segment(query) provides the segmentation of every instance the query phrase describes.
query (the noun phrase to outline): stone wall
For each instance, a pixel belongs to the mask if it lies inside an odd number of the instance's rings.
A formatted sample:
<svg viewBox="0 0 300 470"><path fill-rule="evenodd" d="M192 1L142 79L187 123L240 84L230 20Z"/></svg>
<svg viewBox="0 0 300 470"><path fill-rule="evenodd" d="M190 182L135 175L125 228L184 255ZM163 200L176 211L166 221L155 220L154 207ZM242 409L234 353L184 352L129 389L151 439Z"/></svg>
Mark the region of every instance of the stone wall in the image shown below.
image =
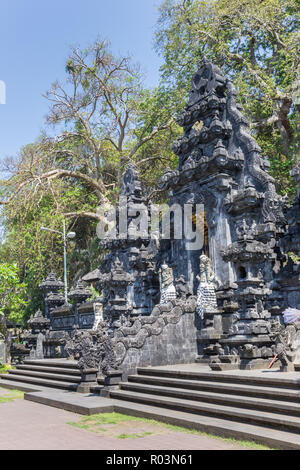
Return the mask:
<svg viewBox="0 0 300 470"><path fill-rule="evenodd" d="M163 305L157 305L150 316L142 316L138 318L132 323L127 318L127 323L115 330L113 339L117 362L120 368L123 372L123 378L126 379L127 375L136 372L137 367L158 366L185 363L193 363L198 355L197 342L197 327L198 317L195 312L196 304L196 299L192 296L188 301L184 302L177 299Z"/></svg>

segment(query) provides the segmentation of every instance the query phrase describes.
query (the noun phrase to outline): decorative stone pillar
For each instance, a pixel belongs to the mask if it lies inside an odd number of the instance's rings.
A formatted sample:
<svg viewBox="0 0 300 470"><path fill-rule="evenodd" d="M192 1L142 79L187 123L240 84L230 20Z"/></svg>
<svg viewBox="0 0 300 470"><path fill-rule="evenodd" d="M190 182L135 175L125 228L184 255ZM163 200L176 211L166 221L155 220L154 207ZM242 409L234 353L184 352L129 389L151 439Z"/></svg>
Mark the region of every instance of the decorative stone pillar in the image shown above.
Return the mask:
<svg viewBox="0 0 300 470"><path fill-rule="evenodd" d="M35 314L31 316L27 323L27 324L31 331L25 338L30 348L30 359L44 359L44 345L45 335L48 330L50 326L50 320L44 317L40 309Z"/></svg>
<svg viewBox="0 0 300 470"><path fill-rule="evenodd" d="M64 284L59 278L57 281L55 273L51 272L47 277L47 278L42 281L39 287L42 291L44 296L45 314L46 318L50 318L50 309L57 306L64 304L64 298L57 292L64 288ZM59 297L54 297L56 293Z"/></svg>
<svg viewBox="0 0 300 470"><path fill-rule="evenodd" d="M92 293L91 291L80 278L77 282L75 287L73 287L69 293L69 299L74 300L75 324L80 328L88 327L90 326L90 322L82 322L80 316L81 318L81 313L79 310L79 306L84 303L87 299L91 297ZM87 323L87 325L84 324Z"/></svg>

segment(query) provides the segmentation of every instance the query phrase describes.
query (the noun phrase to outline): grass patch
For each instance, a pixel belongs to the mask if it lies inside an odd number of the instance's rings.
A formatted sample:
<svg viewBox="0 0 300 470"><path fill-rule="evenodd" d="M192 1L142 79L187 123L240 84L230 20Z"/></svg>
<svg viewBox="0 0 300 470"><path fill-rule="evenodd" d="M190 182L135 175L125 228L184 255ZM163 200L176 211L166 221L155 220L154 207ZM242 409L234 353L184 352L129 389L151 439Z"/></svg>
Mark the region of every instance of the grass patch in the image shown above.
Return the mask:
<svg viewBox="0 0 300 470"><path fill-rule="evenodd" d="M129 434L123 433L117 436L118 439L126 439L130 438L131 439L142 438L154 434L151 432L142 432L144 433L136 434L137 433Z"/></svg>
<svg viewBox="0 0 300 470"><path fill-rule="evenodd" d="M249 449L262 450L273 450L266 446L250 441L239 440L234 438L225 438L200 431L179 426L168 424L154 420L145 418L131 416L113 412L114 413L109 413L97 414L81 418L79 422L68 422L67 424L81 429L85 429L94 432L104 431L103 426L106 425L117 425L131 421L134 422L138 422L147 423L152 425L156 425L175 432L182 432L186 434L190 434L197 435L220 440L229 444L238 445ZM146 435L155 434L152 432L150 433L131 434L123 433L115 437L120 439L146 437Z"/></svg>
<svg viewBox="0 0 300 470"><path fill-rule="evenodd" d="M17 399L23 399L24 397L24 392L23 392L16 390L10 390L10 391L3 395L0 395L0 404L3 403L11 402ZM2 388L0 388L0 390L5 390Z"/></svg>

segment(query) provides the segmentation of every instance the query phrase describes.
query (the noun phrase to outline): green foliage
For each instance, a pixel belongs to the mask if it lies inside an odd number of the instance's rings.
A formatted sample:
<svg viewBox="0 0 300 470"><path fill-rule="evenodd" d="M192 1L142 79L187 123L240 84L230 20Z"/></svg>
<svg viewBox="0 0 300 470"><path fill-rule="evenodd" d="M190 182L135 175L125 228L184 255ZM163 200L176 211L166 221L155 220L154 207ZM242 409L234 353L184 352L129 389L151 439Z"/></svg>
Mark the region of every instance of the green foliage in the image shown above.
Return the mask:
<svg viewBox="0 0 300 470"><path fill-rule="evenodd" d="M295 0L261 0L258 5L256 0L217 0L213 2L206 0L164 0L160 7L160 16L156 37L156 49L164 56L165 61L162 67L162 75L165 86L172 92L179 91L183 102L186 100L191 78L204 57L222 67L224 72L234 83L239 92L238 97L245 113L252 124L253 133L261 146L263 154L268 155L271 161L271 173L276 179L279 190L283 193L293 193L294 189L289 173L291 166L299 156L299 107L296 102L299 97L299 2Z"/></svg>
<svg viewBox="0 0 300 470"><path fill-rule="evenodd" d="M22 308L25 306L26 302L25 300L26 288L25 284L20 282L18 272L18 268L16 264L2 263L0 265L0 316L1 316L14 322L21 322L23 317L22 312Z"/></svg>
<svg viewBox="0 0 300 470"><path fill-rule="evenodd" d="M299 264L300 264L300 258L296 253L292 252L288 252L288 257L294 262L292 263Z"/></svg>
<svg viewBox="0 0 300 470"><path fill-rule="evenodd" d="M0 367L0 374L5 374L9 372L9 370L13 369L16 367L9 365L11 364L1 364Z"/></svg>
<svg viewBox="0 0 300 470"><path fill-rule="evenodd" d="M91 286L89 287L92 293L91 297L88 299L86 300L88 301L92 301L96 299L96 298L100 298L101 297L101 293L96 290L93 286Z"/></svg>

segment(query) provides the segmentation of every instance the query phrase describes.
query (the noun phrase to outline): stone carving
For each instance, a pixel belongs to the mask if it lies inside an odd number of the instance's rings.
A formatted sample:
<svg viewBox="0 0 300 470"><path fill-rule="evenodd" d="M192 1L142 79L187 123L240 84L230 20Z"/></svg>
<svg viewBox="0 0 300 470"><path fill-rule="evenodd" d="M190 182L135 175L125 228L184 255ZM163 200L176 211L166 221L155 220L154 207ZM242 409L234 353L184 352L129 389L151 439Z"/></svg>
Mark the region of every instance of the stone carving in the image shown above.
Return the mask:
<svg viewBox="0 0 300 470"><path fill-rule="evenodd" d="M112 326L107 322L101 322L96 331L88 330L75 332L73 338L68 341L65 348L69 357L78 359L78 364L81 370L96 369L106 377L121 367L125 375L139 365L144 365L145 346L147 341L151 341L155 337L158 342L168 340L168 344L175 343L175 339L165 333L168 326L176 327L186 317L184 324L190 325L193 321L196 305L196 297L190 297L184 302L174 298L167 304L157 304L150 316L141 316L137 318L131 318L127 316L121 316ZM196 358L196 344L195 331L190 326L185 328L182 333L186 342L186 351L177 350L177 355L182 354L183 361ZM155 361L155 356L160 357L160 352L158 348L153 347L153 361Z"/></svg>
<svg viewBox="0 0 300 470"><path fill-rule="evenodd" d="M167 334L166 331L172 324L175 327L182 322L190 326L183 328L181 333L182 341L185 342L185 350L175 349L174 353L177 352L176 362L192 361L195 358L196 344L195 338L194 317L196 305L196 298L192 296L185 301L178 299L174 299L164 304L159 304L155 306L150 316L141 316L136 319L131 319L126 321L126 326L119 326L115 331L112 339L116 356L116 361L119 367L121 367L126 375L130 369L132 372L138 365L142 366L160 362L166 364L169 362L167 357L161 358L159 348L154 344L159 344L165 348L174 347L176 343L176 339ZM146 344L153 344L150 354L151 358L147 352Z"/></svg>
<svg viewBox="0 0 300 470"><path fill-rule="evenodd" d="M78 359L78 367L83 371L89 369L96 369L104 375L108 375L111 371L116 370L116 363L114 350L111 338L109 337L108 326L106 322L100 322L96 331L89 330L85 331L76 331L73 338L68 341L65 347L68 356L73 358Z"/></svg>
<svg viewBox="0 0 300 470"><path fill-rule="evenodd" d="M78 360L78 366L82 371L88 369L93 369L97 368L98 362L98 355L90 334L88 331L76 331L72 339L68 340L65 346L65 350L68 356Z"/></svg>
<svg viewBox="0 0 300 470"><path fill-rule="evenodd" d="M60 306L64 304L65 300L63 295L58 291L64 288L64 284L59 278L57 281L55 273L51 272L47 277L47 278L42 281L39 287L43 293L44 297L45 307L45 314L46 318L50 318L50 313L51 309Z"/></svg>
<svg viewBox="0 0 300 470"><path fill-rule="evenodd" d="M293 362L294 362L297 354L299 354L300 348L300 325L292 324L285 326L278 323L274 323L272 330L272 338L275 344L275 352L277 356L276 360L279 360L281 364L282 370L290 371L294 370Z"/></svg>
<svg viewBox="0 0 300 470"><path fill-rule="evenodd" d="M93 303L94 315L94 319L93 330L97 330L99 323L103 321L103 304L100 302L95 302Z"/></svg>
<svg viewBox="0 0 300 470"><path fill-rule="evenodd" d="M213 271L210 259L204 254L200 256L200 273L197 277L199 284L197 292L197 305L196 310L201 319L203 319L205 312L211 310L215 311L217 308L217 302L215 289L216 285L216 277Z"/></svg>
<svg viewBox="0 0 300 470"><path fill-rule="evenodd" d="M15 343L15 342L11 344L10 349L11 361L13 364L17 364L23 363L24 359L30 357L30 349L27 348L24 344L20 343Z"/></svg>
<svg viewBox="0 0 300 470"><path fill-rule="evenodd" d="M298 165L290 172L298 186L297 193L292 205L286 208L286 216L288 223L288 227L283 236L279 242L281 257L280 261L281 263L280 268L276 277L276 290L274 294L278 308L283 311L287 308L300 309L300 166ZM275 298L273 302L275 304Z"/></svg>
<svg viewBox="0 0 300 470"><path fill-rule="evenodd" d="M180 277L175 280L175 284L176 292L179 298L183 300L187 300L186 299L191 293L186 281L183 275L180 276Z"/></svg>
<svg viewBox="0 0 300 470"><path fill-rule="evenodd" d="M167 303L171 300L176 298L176 290L174 284L173 270L167 264L163 264L161 267L160 272L160 303L163 304Z"/></svg>

